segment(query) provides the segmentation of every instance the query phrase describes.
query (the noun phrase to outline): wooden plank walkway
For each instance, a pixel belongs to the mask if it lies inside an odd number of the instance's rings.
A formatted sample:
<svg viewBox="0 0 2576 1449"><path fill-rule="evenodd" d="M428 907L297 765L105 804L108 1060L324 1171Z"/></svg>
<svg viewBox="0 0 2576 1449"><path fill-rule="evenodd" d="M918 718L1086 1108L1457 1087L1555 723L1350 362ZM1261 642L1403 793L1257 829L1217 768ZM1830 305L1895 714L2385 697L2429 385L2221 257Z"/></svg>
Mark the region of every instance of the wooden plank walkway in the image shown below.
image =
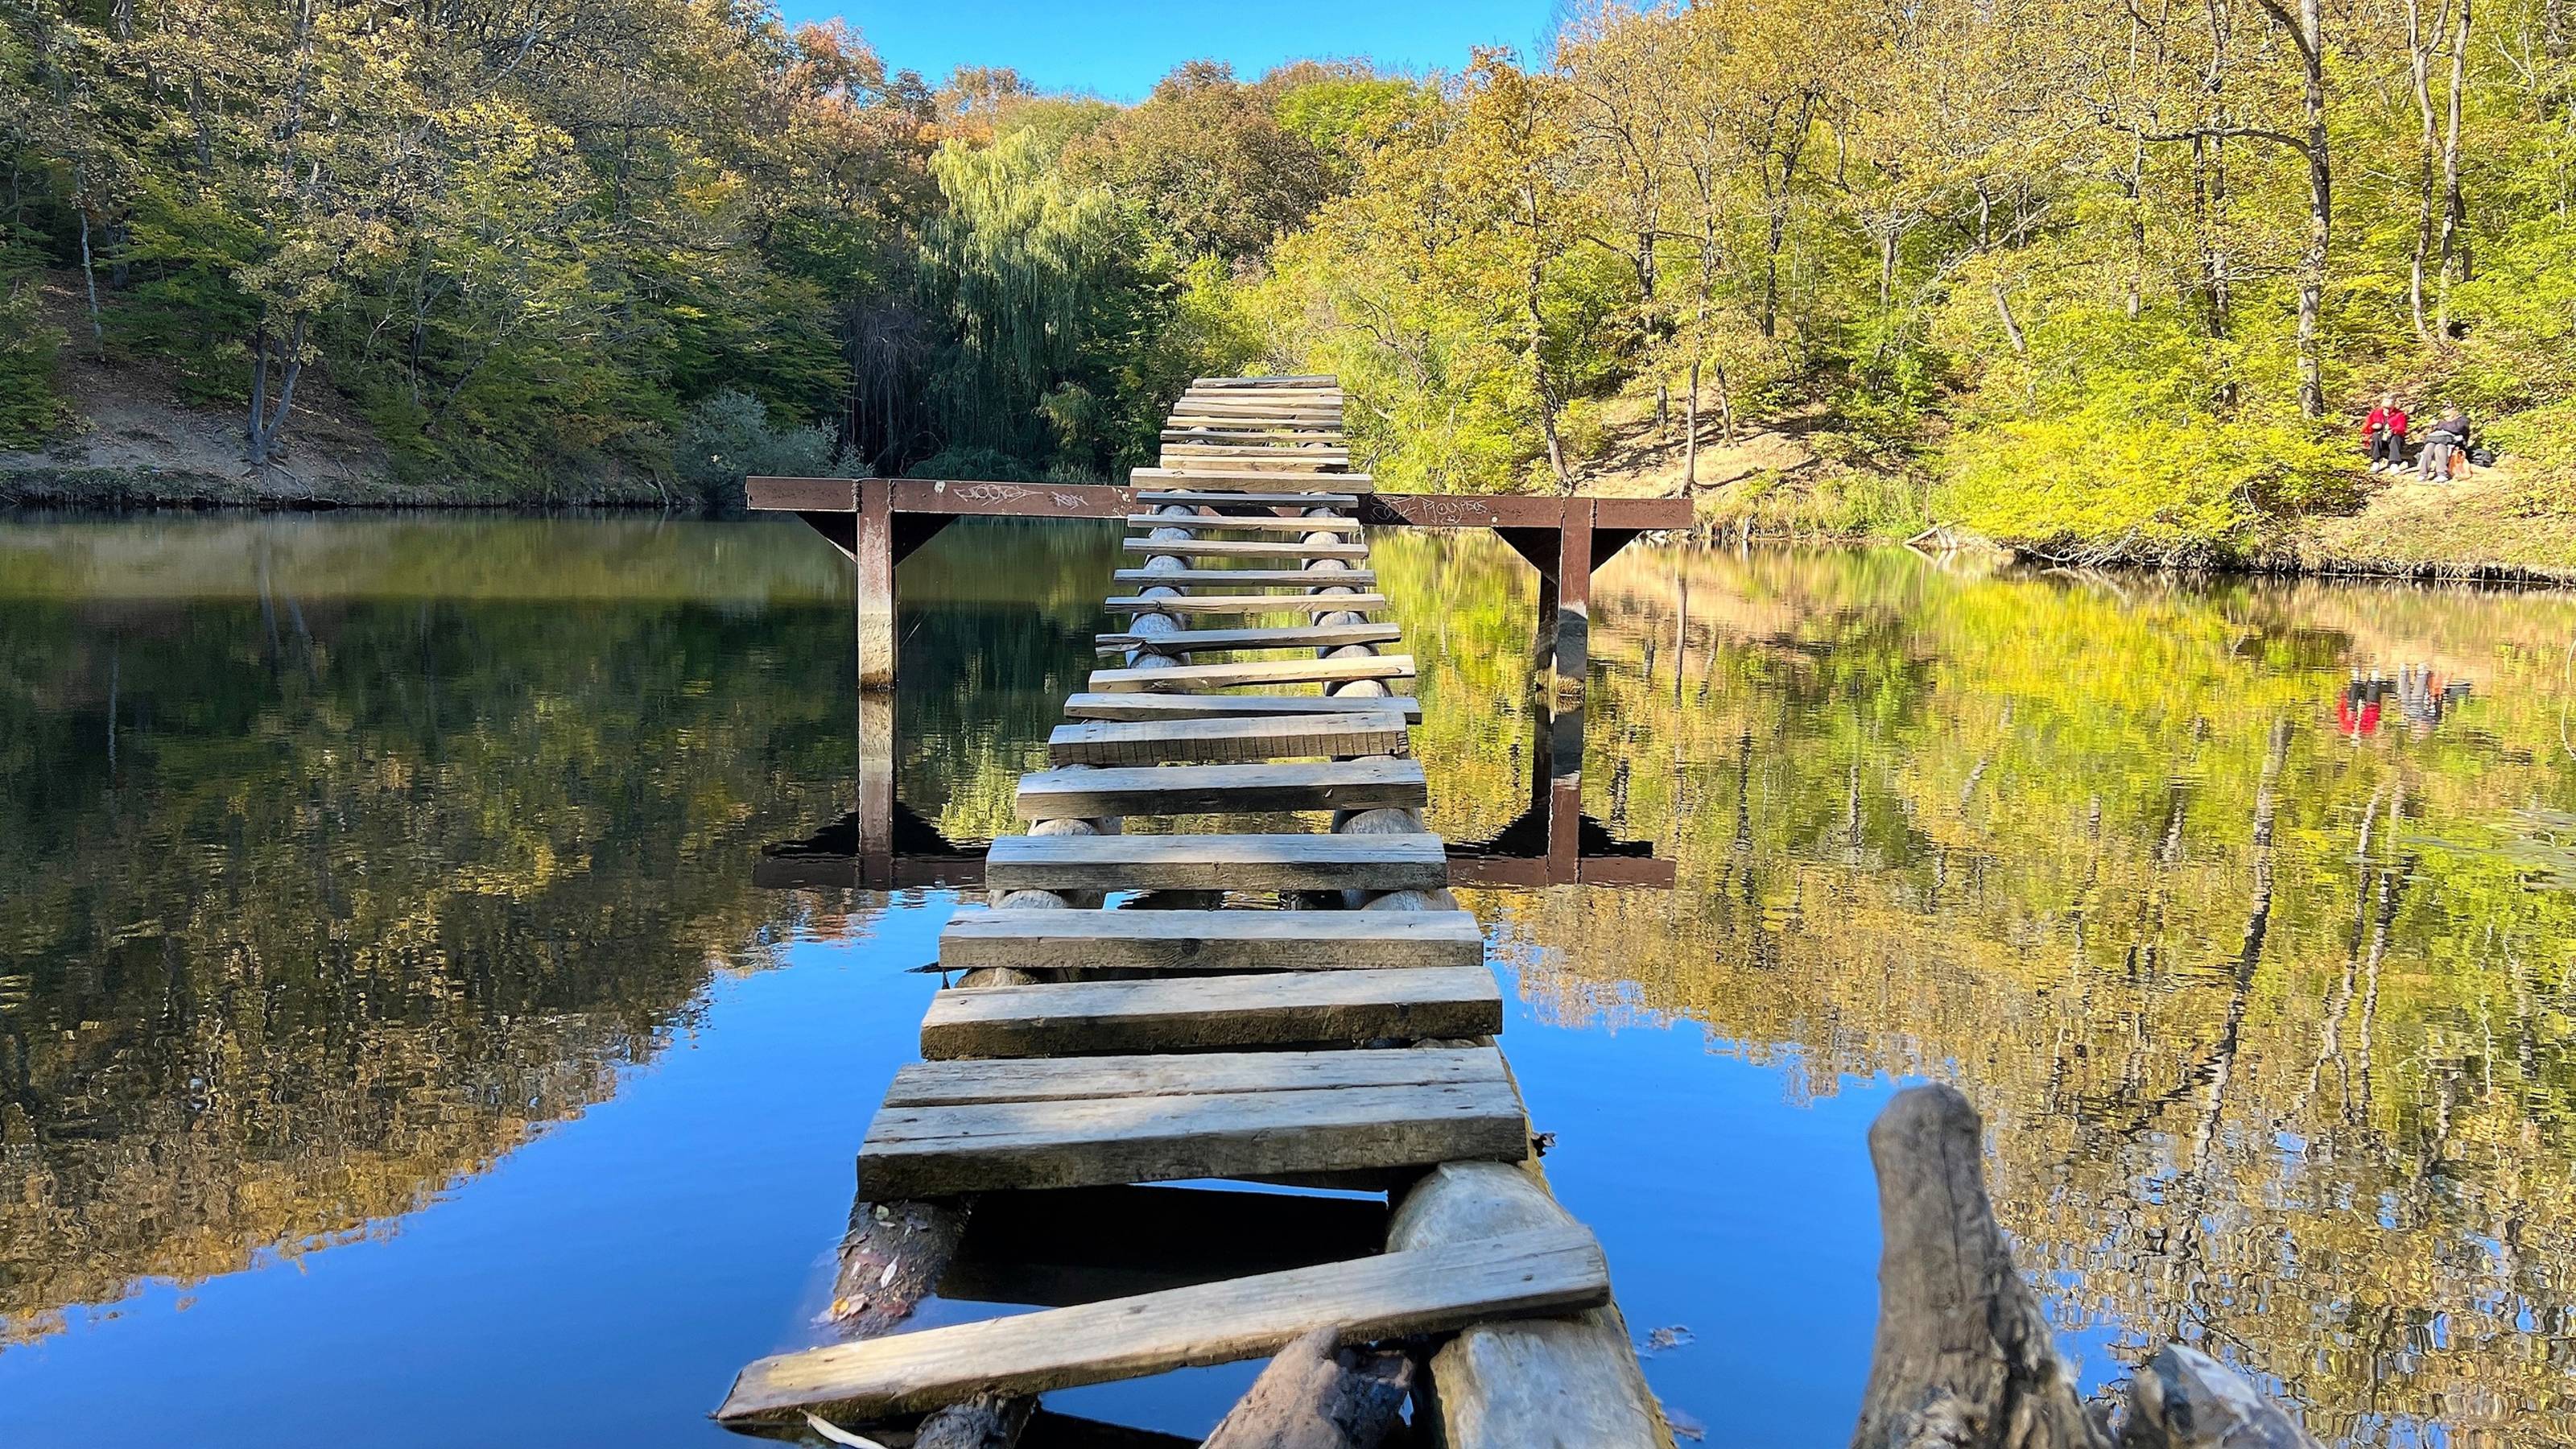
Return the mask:
<svg viewBox="0 0 2576 1449"><path fill-rule="evenodd" d="M1344 512L1374 487L1341 443L1341 395L1329 378L1201 379L1167 422L1161 467L1134 469L1133 556L1105 608L1125 624L1096 638L1111 665L1093 672L1048 740L1049 767L1020 778L1014 808L1032 832L995 841L986 860L987 907L961 909L940 935L939 966L963 977L937 994L920 1027L922 1062L901 1068L866 1133L857 1164L863 1207L1071 1192L1161 1191L1172 1202L1240 1196L1129 1185L1209 1178L1345 1185L1412 1179L1444 1163L1523 1163L1532 1150L1524 1104L1497 1048L1505 1010L1476 919L1448 897L1445 842L1421 826L1428 779L1408 740L1421 706L1403 690L1416 671L1367 562L1366 528ZM1064 1307L773 1356L746 1367L718 1418L796 1424L807 1411L861 1421L1267 1354L1320 1327L1354 1343L1590 1309L1609 1302L1607 1272L1589 1232L1562 1226L1357 1256L1090 1303L977 1277L980 1296ZM1266 817L1241 833L1131 834L1130 817ZM1336 812L1330 834L1267 829L1282 812ZM890 1260L880 1286L938 1272ZM1288 626L1202 621L1292 616ZM1138 893L1166 908L1114 908Z"/></svg>

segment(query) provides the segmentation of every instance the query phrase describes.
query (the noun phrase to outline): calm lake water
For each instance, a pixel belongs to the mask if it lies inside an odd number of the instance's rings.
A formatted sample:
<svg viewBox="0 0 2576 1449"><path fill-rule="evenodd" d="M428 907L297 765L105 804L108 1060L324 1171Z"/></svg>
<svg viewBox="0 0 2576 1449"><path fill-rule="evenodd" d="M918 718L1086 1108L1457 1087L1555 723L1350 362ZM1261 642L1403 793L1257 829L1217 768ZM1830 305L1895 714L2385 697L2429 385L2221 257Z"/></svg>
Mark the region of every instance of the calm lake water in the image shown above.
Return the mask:
<svg viewBox="0 0 2576 1449"><path fill-rule="evenodd" d="M1598 580L1584 804L1606 835L1673 862L1674 887L1470 891L1515 1005L1506 1037L1562 1198L1600 1231L1626 1311L1659 1394L1721 1444L1846 1443L1869 1354L1877 1244L1865 1127L1897 1084L1954 1080L1986 1113L1997 1206L2093 1384L2178 1335L2265 1375L2331 1443L2512 1446L2576 1442L2576 686L2576 602L2561 596L1951 571L1906 553L1734 553L1634 548ZM864 1123L912 1043L951 891L880 894L755 882L765 846L829 833L854 806L858 739L847 571L795 522L211 517L0 522L0 1445L338 1446L736 1443L703 1418L744 1360L816 1340ZM958 843L1009 830L1009 791L1088 665L1117 535L1083 525L957 526L904 567L894 774L910 815ZM1433 825L1457 841L1501 836L1527 806L1529 574L1491 538L1381 537L1377 561L1424 672ZM1197 1435L1251 1378L1246 1365L1054 1397L1066 1411Z"/></svg>

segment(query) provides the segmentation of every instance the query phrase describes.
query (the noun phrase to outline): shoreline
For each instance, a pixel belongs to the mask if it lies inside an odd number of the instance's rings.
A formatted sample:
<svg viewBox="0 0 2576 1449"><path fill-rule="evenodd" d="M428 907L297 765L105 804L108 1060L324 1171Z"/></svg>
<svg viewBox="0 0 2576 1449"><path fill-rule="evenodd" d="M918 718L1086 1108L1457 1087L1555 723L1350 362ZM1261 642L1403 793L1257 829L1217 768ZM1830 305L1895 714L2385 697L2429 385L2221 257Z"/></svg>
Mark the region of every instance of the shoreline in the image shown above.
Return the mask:
<svg viewBox="0 0 2576 1449"><path fill-rule="evenodd" d="M585 512L719 519L743 516L739 510L711 508L686 495L655 496L618 488L539 499L505 499L465 496L465 489L387 484L296 493L264 490L249 479L226 480L191 472L143 474L111 469L0 469L0 514L66 513L101 516L234 512L290 514L352 512L546 515ZM2576 588L2576 567L2493 558L2386 558L2327 551L2310 539L2293 540L2242 558L2190 561L2046 550L2032 544L1977 540L1963 546L2008 556L2015 564L2042 572L2091 572L2219 578L2350 580L2517 590ZM1778 534L1759 530L1749 537L1717 536L1695 528L1689 535L1706 544L1917 548L1905 540L1870 534Z"/></svg>

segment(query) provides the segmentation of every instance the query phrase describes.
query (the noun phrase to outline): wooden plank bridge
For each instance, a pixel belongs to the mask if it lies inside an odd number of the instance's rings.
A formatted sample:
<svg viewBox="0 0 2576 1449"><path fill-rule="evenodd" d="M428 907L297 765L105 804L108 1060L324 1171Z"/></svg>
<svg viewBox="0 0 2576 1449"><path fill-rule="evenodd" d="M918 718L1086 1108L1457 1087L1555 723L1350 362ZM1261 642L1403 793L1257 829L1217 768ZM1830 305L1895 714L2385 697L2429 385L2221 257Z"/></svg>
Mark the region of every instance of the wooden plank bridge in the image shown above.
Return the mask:
<svg viewBox="0 0 2576 1449"><path fill-rule="evenodd" d="M942 935L939 965L959 978L937 994L920 1028L921 1061L901 1069L865 1135L835 1314L860 1337L749 1364L716 1415L729 1425L798 1427L810 1415L918 1446L1013 1443L1047 1390L1276 1355L1209 1446L1379 1444L1391 1431L1450 1446L1670 1445L1614 1304L1600 1247L1545 1191L1523 1102L1496 1043L1505 1014L1476 920L1449 895L1450 852L1421 822L1429 784L1411 749L1413 665L1367 563L1373 482L1350 470L1331 379L1201 379L1177 405L1150 489L1117 491L1138 567L1118 570L1104 661L1049 741L1050 767L1021 778L1016 807L1029 832L995 842L981 872L990 905L961 909ZM1050 1305L1033 1312L885 1335L930 1292ZM900 535L899 482L850 495L859 537ZM1558 510L1557 528L1588 578L1594 513ZM1211 1180L1271 1184L1269 1191L1148 1185ZM1169 834L1173 818L1242 829ZM1556 618L1583 606L1559 575ZM1283 816L1331 824L1319 833L1277 828ZM1384 1192L1383 1202L1281 1188ZM1417 1408L1409 1431L1394 1424L1408 1392Z"/></svg>

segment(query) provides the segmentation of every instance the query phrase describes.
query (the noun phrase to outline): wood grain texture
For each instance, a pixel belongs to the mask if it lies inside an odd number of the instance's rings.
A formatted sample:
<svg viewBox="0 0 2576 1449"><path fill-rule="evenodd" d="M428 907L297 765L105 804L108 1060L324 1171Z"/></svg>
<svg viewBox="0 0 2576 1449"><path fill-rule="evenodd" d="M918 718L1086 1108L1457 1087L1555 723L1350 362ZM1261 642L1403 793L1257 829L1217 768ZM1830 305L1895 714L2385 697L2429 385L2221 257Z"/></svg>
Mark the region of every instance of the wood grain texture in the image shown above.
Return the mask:
<svg viewBox="0 0 2576 1449"><path fill-rule="evenodd" d="M1342 757L1407 754L1410 733L1394 712L1353 710L1347 713L1072 723L1056 727L1049 736L1049 759L1056 764L1129 765L1166 762L1230 762L1305 757Z"/></svg>
<svg viewBox="0 0 2576 1449"><path fill-rule="evenodd" d="M1516 1160L1528 1152L1526 1118L1510 1084L1419 1085L880 1108L858 1155L861 1192L885 1197L1380 1169L1466 1160Z"/></svg>
<svg viewBox="0 0 2576 1449"><path fill-rule="evenodd" d="M1420 762L1409 758L1368 756L1352 760L1123 766L1071 766L1024 775L1019 781L1013 808L1022 820L1119 816L1159 816L1403 808L1427 804L1427 782Z"/></svg>
<svg viewBox="0 0 2576 1449"><path fill-rule="evenodd" d="M1314 614L1373 611L1387 608L1388 600L1381 594L1356 592L1340 595L1273 594L1112 596L1104 604L1111 613L1157 612L1178 615L1229 615Z"/></svg>
<svg viewBox="0 0 2576 1449"><path fill-rule="evenodd" d="M1430 1441L1456 1449L1523 1449L1532 1445L1579 1445L1592 1449L1672 1449L1673 1439L1638 1363L1630 1332L1615 1303L1608 1302L1566 1318L1473 1324L1437 1350L1417 1410ZM1536 1231L1578 1229L1575 1219L1550 1196L1536 1172L1495 1162L1446 1164L1433 1169L1401 1196L1387 1236L1390 1249L1414 1250Z"/></svg>
<svg viewBox="0 0 2576 1449"><path fill-rule="evenodd" d="M1100 652L1115 652L1147 643L1160 651L1187 653L1292 648L1333 648L1356 644L1383 644L1401 642L1401 628L1393 623L1368 623L1172 631L1149 636L1130 633L1112 633L1096 636Z"/></svg>
<svg viewBox="0 0 2576 1449"><path fill-rule="evenodd" d="M1398 1350L1337 1349L1337 1335L1331 1329L1317 1329L1283 1348L1203 1444L1202 1449L1376 1449L1397 1425L1413 1379L1411 1359Z"/></svg>
<svg viewBox="0 0 2576 1449"><path fill-rule="evenodd" d="M1311 694L1162 694L1139 692L1079 693L1067 697L1064 713L1071 719L1085 721L1130 721L1389 711L1409 722L1419 722L1422 713L1418 696L1396 695L1357 698Z"/></svg>
<svg viewBox="0 0 2576 1449"><path fill-rule="evenodd" d="M994 841L987 858L987 890L1178 890L1433 889L1446 885L1448 872L1444 846L1438 835L1425 833L1410 835L1011 836Z"/></svg>
<svg viewBox="0 0 2576 1449"><path fill-rule="evenodd" d="M1138 503L1155 505L1174 504L1196 507L1239 508L1303 507L1353 507L1359 502L1355 495L1338 493L1186 490L1148 490L1139 490L1134 496Z"/></svg>
<svg viewBox="0 0 2576 1449"><path fill-rule="evenodd" d="M1215 459L1186 459L1181 467L1139 467L1131 470L1131 482L1138 487L1183 488L1194 491L1258 492L1269 493L1296 491L1301 483L1311 483L1314 490L1340 496L1375 493L1373 474L1330 471L1319 460L1308 458L1281 461L1278 466L1236 467ZM1291 465L1297 461L1309 465L1301 469Z"/></svg>
<svg viewBox="0 0 2576 1449"><path fill-rule="evenodd" d="M1122 543L1125 551L1187 558L1366 558L1370 547L1364 542L1309 542L1301 540L1249 540L1191 538L1185 539L1128 538Z"/></svg>
<svg viewBox="0 0 2576 1449"><path fill-rule="evenodd" d="M1391 1049L1229 1052L1053 1058L963 1059L909 1064L899 1069L884 1101L887 1106L915 1107L985 1103L1090 1100L1135 1096L1197 1096L1257 1092L1493 1084L1509 1085L1509 1074L1496 1047L1480 1046Z"/></svg>
<svg viewBox="0 0 2576 1449"><path fill-rule="evenodd" d="M1139 568L1113 571L1114 582L1175 587L1207 586L1236 587L1294 586L1303 589L1325 585L1372 586L1377 582L1375 572L1361 567L1335 571L1325 578L1312 571L1250 568L1228 569L1172 569L1158 570Z"/></svg>
<svg viewBox="0 0 2576 1449"><path fill-rule="evenodd" d="M927 1059L1059 1056L1087 1052L1137 1053L1270 1045L1361 1044L1371 1040L1476 1037L1500 1031L1503 1007L1495 979L1480 966L1378 971L1304 971L950 988L936 994L921 1026L920 1049Z"/></svg>
<svg viewBox="0 0 2576 1449"><path fill-rule="evenodd" d="M1477 966L1483 962L1483 933L1473 914L1464 910L1376 911L1283 910L1027 911L969 907L954 915L940 937L940 964L952 970L1004 967L1024 971L1075 969L1137 969L1173 972L1400 969L1442 966Z"/></svg>
<svg viewBox="0 0 2576 1449"><path fill-rule="evenodd" d="M716 1415L723 1421L777 1419L808 1409L856 1420L931 1409L981 1393L1030 1394L1272 1354L1306 1333L1326 1327L1343 1343L1445 1332L1478 1321L1578 1311L1604 1301L1608 1293L1607 1268L1589 1232L1559 1230L1362 1259L775 1356L746 1367Z"/></svg>
<svg viewBox="0 0 2576 1449"><path fill-rule="evenodd" d="M1125 521L1131 527L1178 528L1195 532L1227 531L1361 534L1365 526L1356 519L1333 517L1261 515L1203 515L1146 513L1129 516Z"/></svg>
<svg viewBox="0 0 2576 1449"><path fill-rule="evenodd" d="M1414 660L1408 654L1349 657L1237 661L1156 669L1113 669L1093 671L1088 684L1093 692L1153 691L1186 693L1198 690L1269 684L1342 681L1366 679L1414 679Z"/></svg>

